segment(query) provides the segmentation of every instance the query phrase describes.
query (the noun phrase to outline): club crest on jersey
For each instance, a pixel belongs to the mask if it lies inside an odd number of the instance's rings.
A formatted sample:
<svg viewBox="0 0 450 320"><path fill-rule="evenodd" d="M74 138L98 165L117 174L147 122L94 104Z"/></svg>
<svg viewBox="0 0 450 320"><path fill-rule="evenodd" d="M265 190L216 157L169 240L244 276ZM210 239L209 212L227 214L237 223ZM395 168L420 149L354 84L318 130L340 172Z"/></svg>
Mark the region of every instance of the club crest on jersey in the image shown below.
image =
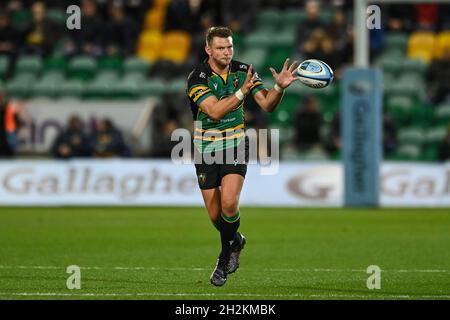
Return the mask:
<svg viewBox="0 0 450 320"><path fill-rule="evenodd" d="M205 184L206 180L206 173L200 173L198 176L198 180L200 185L203 186Z"/></svg>
<svg viewBox="0 0 450 320"><path fill-rule="evenodd" d="M233 82L234 87L237 88L238 88L239 84L239 78L238 77L234 77Z"/></svg>

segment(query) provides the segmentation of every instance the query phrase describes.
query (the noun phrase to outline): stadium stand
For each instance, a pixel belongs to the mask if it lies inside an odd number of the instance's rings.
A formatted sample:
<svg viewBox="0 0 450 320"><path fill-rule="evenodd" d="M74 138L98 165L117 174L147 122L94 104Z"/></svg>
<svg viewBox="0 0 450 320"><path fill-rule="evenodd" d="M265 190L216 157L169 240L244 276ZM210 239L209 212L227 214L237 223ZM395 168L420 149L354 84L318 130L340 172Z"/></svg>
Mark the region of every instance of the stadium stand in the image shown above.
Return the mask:
<svg viewBox="0 0 450 320"><path fill-rule="evenodd" d="M339 150L323 153L318 158L315 150L311 156L292 150L295 129L292 116L304 96L312 95L317 99L318 109L322 115L321 134L322 150L328 150L327 141L335 113L339 111L340 70L352 62L351 6L348 1L341 1L341 6L335 8L325 0L318 8L316 1L255 1L254 9L232 18L217 13L208 1L186 1L187 6L179 9L197 17L196 24L182 25L178 29L167 13L181 2L168 0L138 1L131 6L125 0L116 15L124 13L127 18L132 14L139 26L132 52L108 52L107 27L102 27L102 22L109 21L114 13L111 2L86 0L78 1L83 12L89 12L85 33L71 33L63 28L66 17L64 2L42 1L44 5L38 8L48 22L63 30L51 41L51 52L25 50L27 46L26 36L36 14L36 6L27 1L13 0L0 5L0 30L8 30L8 34L22 34L21 42L13 53L0 49L0 88L5 88L12 99L31 99L41 97L52 99L68 98L91 99L136 99L144 97L161 97L166 94L183 93L185 77L192 66L202 58L203 34L205 28L232 19L240 19L242 24L236 23L236 59L253 64L269 87L273 82L268 67L280 68L285 57L299 60L314 56L328 62L335 71L336 81L324 90L317 91L300 85L291 87L286 93L281 105L274 113L265 115L269 127L282 127L283 150L288 150L286 157L306 158L339 159ZM433 7L404 5L401 10L392 5L392 15L383 34L381 52L371 58L375 66L382 68L384 75L384 103L385 111L398 129L398 150L384 155L387 160L405 160L439 161L438 147L446 136L450 115L448 87L436 88L443 76L448 78L450 43L450 31L445 29L448 25ZM416 25L407 24L404 14L414 14L419 17ZM12 41L1 33L0 48Z"/></svg>

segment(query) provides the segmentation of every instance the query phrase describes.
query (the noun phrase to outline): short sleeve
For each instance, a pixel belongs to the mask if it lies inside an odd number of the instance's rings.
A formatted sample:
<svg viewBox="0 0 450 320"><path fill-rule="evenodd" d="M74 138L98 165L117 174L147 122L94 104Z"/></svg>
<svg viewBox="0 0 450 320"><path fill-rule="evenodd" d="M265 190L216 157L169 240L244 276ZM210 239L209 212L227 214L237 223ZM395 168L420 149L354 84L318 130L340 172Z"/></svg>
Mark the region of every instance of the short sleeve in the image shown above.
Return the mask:
<svg viewBox="0 0 450 320"><path fill-rule="evenodd" d="M257 72L256 74L256 80L254 82L253 86L251 87L250 92L254 95L259 91L263 89L265 89L263 85L262 79L259 76Z"/></svg>
<svg viewBox="0 0 450 320"><path fill-rule="evenodd" d="M208 97L213 95L212 90L208 87L207 77L206 73L194 70L188 78L187 89L187 93L190 99L199 106L203 100L204 100Z"/></svg>

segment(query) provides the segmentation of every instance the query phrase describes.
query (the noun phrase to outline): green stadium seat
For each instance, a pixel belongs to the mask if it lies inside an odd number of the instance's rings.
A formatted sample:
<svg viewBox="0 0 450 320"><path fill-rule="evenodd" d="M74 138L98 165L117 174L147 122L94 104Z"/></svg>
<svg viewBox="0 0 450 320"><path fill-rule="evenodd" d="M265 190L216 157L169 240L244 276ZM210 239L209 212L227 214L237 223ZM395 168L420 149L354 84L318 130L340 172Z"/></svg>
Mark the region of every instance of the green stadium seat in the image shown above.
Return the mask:
<svg viewBox="0 0 450 320"><path fill-rule="evenodd" d="M30 73L39 74L43 68L43 64L42 59L38 56L22 56L18 58L15 69L15 73Z"/></svg>
<svg viewBox="0 0 450 320"><path fill-rule="evenodd" d="M130 57L125 60L123 65L123 69L125 74L131 73L138 72L144 75L148 74L151 68L151 64L146 60L135 57Z"/></svg>
<svg viewBox="0 0 450 320"><path fill-rule="evenodd" d="M381 56L383 57L379 57L375 63L375 65L383 69L384 72L390 73L396 75L399 73L402 67L402 63L404 59L400 57L387 57Z"/></svg>
<svg viewBox="0 0 450 320"><path fill-rule="evenodd" d="M32 87L33 97L49 97L54 98L56 97L61 93L59 92L60 84L65 81L64 73L56 71L53 72L49 72L43 75L38 81L34 83Z"/></svg>
<svg viewBox="0 0 450 320"><path fill-rule="evenodd" d="M162 78L152 78L148 79L144 82L139 84L138 91L138 92L140 96L160 96L167 92L167 84Z"/></svg>
<svg viewBox="0 0 450 320"><path fill-rule="evenodd" d="M437 106L437 107L435 111L435 122L441 125L449 125L450 123L450 104L444 104Z"/></svg>
<svg viewBox="0 0 450 320"><path fill-rule="evenodd" d="M34 73L22 73L17 75L6 84L6 88L8 95L13 97L25 99L30 97L32 92L31 90L32 86L36 81L37 77Z"/></svg>
<svg viewBox="0 0 450 320"><path fill-rule="evenodd" d="M46 16L47 16L49 20L60 26L65 26L67 18L67 17L66 13L62 10L58 9L54 8L56 9L48 9Z"/></svg>
<svg viewBox="0 0 450 320"><path fill-rule="evenodd" d="M167 90L167 93L173 94L174 96L182 94L185 92L187 83L186 84L186 80L183 76L183 78L173 79L169 82Z"/></svg>
<svg viewBox="0 0 450 320"><path fill-rule="evenodd" d="M439 150L437 145L428 145L424 147L420 157L420 160L425 161L436 162L438 159Z"/></svg>
<svg viewBox="0 0 450 320"><path fill-rule="evenodd" d="M145 76L141 73L136 71L135 72L131 72L127 74L118 82L114 86L115 90L114 91L114 96L118 98L134 98L138 97L139 93L139 85L145 82L146 80Z"/></svg>
<svg viewBox="0 0 450 320"><path fill-rule="evenodd" d="M413 127L409 127L411 128L403 128L399 129L397 137L400 145L413 144L418 146L422 145L425 140L425 134L423 130L419 128Z"/></svg>
<svg viewBox="0 0 450 320"><path fill-rule="evenodd" d="M420 156L421 151L420 147L414 144L406 144L404 145L400 145L396 153L395 159L399 160L418 160Z"/></svg>
<svg viewBox="0 0 450 320"><path fill-rule="evenodd" d="M244 51L236 57L237 60L245 62L246 61L251 61L255 70L260 73L263 73L264 66L267 56L267 50L261 49L249 49Z"/></svg>
<svg viewBox="0 0 450 320"><path fill-rule="evenodd" d="M286 10L282 13L281 20L281 26L282 30L291 29L296 30L300 22L304 21L306 18L306 12L303 10Z"/></svg>
<svg viewBox="0 0 450 320"><path fill-rule="evenodd" d="M54 55L51 56L45 59L44 64L44 69L47 73L47 71L52 71L56 70L60 71L65 72L67 68L67 63L66 59L62 56Z"/></svg>
<svg viewBox="0 0 450 320"><path fill-rule="evenodd" d="M263 49L267 50L269 48L273 45L273 40L275 37L275 35L269 32L265 31L256 31L258 32L249 33L245 38L243 42L244 42L244 47L247 49Z"/></svg>
<svg viewBox="0 0 450 320"><path fill-rule="evenodd" d="M69 63L68 67L69 77L78 79L83 80L88 80L93 78L97 70L97 63L95 59L91 57L87 56L79 56L73 58Z"/></svg>
<svg viewBox="0 0 450 320"><path fill-rule="evenodd" d="M405 33L398 33L394 32L386 35L384 41L384 48L388 50L393 49L397 49L401 51L405 56L408 39L408 35Z"/></svg>
<svg viewBox="0 0 450 320"><path fill-rule="evenodd" d="M98 69L101 70L107 70L122 71L122 66L123 62L122 58L114 56L104 56L99 58L98 63Z"/></svg>
<svg viewBox="0 0 450 320"><path fill-rule="evenodd" d="M276 30L279 28L282 16L280 11L275 9L267 9L262 11L257 15L256 20L256 28L259 30Z"/></svg>
<svg viewBox="0 0 450 320"><path fill-rule="evenodd" d="M116 83L117 83L119 78L117 72L113 71L100 71L97 75L94 80L90 82L86 88L85 93L85 97L92 98L109 98L113 96Z"/></svg>
<svg viewBox="0 0 450 320"><path fill-rule="evenodd" d="M0 79L5 79L6 75L8 71L9 65L9 60L7 56L0 56Z"/></svg>
<svg viewBox="0 0 450 320"><path fill-rule="evenodd" d="M416 84L408 79L402 78L398 78L396 82L392 84L391 88L389 90L389 94L392 95L401 95L410 96L416 100L419 99L421 102L424 98L425 92L423 87L417 87Z"/></svg>
<svg viewBox="0 0 450 320"><path fill-rule="evenodd" d="M57 89L58 92L61 97L81 98L85 95L86 84L85 84L80 80L75 80L69 80L65 81L60 84L59 85Z"/></svg>
<svg viewBox="0 0 450 320"><path fill-rule="evenodd" d="M13 26L19 30L27 26L32 20L32 14L30 10L22 9L24 10L21 10L13 11L11 21Z"/></svg>
<svg viewBox="0 0 450 320"><path fill-rule="evenodd" d="M423 60L417 59L403 59L401 65L401 69L403 72L414 73L421 75L425 75L424 74L427 68L427 66Z"/></svg>
<svg viewBox="0 0 450 320"><path fill-rule="evenodd" d="M425 137L425 143L428 145L436 145L442 142L446 136L447 134L447 130L448 130L446 126L443 126L439 127L435 127L431 128L426 132Z"/></svg>

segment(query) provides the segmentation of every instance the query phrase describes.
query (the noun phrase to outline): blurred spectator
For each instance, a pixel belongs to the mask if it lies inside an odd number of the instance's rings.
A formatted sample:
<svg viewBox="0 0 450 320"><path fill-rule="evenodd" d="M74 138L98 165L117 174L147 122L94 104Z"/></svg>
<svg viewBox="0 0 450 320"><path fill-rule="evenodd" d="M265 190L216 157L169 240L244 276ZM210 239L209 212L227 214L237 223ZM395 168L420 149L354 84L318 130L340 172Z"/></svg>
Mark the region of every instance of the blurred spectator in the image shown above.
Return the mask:
<svg viewBox="0 0 450 320"><path fill-rule="evenodd" d="M397 127L394 121L389 114L385 113L383 115L383 149L384 155L388 155L394 153L397 148L398 144L397 137ZM339 111L335 113L331 122L330 129L325 140L325 148L330 155L340 150L342 145L341 142L341 132L340 134L341 120L340 113Z"/></svg>
<svg viewBox="0 0 450 320"><path fill-rule="evenodd" d="M80 157L85 157L90 155L90 154L87 136L83 130L83 126L81 120L78 116L71 116L68 122L67 128L57 136L52 146L51 150L52 154L55 158L66 159Z"/></svg>
<svg viewBox="0 0 450 320"><path fill-rule="evenodd" d="M431 30L431 31L435 30L438 24L439 14L439 6L436 4L415 4L416 16L416 20L418 24L417 28L422 29Z"/></svg>
<svg viewBox="0 0 450 320"><path fill-rule="evenodd" d="M339 70L342 65L352 62L353 58L353 32L352 28L350 28L344 11L340 10L335 10L333 15L333 19L326 29L326 33L332 41L334 61L334 70L335 74L340 74ZM332 63L328 61L327 63Z"/></svg>
<svg viewBox="0 0 450 320"><path fill-rule="evenodd" d="M79 30L72 30L69 34L71 38L66 44L65 53L70 56L82 54L98 56L103 53L103 47L102 47L104 35L104 29L102 21L97 14L97 5L94 0L82 0L81 5L81 24L82 28Z"/></svg>
<svg viewBox="0 0 450 320"><path fill-rule="evenodd" d="M433 60L428 68L426 76L427 83L428 89L428 94L431 102L437 104L449 98L450 92L450 49L446 48L444 52L443 57L440 59Z"/></svg>
<svg viewBox="0 0 450 320"><path fill-rule="evenodd" d="M56 25L47 18L46 13L46 4L42 1L37 1L32 6L32 13L33 15L31 23L27 26L24 32L24 42L22 50L25 54L30 54L39 55L44 57L51 54L55 45L57 42L60 34Z"/></svg>
<svg viewBox="0 0 450 320"><path fill-rule="evenodd" d="M167 94L163 96L161 103L156 104L153 114L151 126L151 141L150 156L158 158L170 157L172 148L179 142L177 141L171 141L171 134L176 129L182 127L182 116L171 96L172 95Z"/></svg>
<svg viewBox="0 0 450 320"><path fill-rule="evenodd" d="M396 4L382 5L381 9L383 13L383 16L387 17L387 30L391 32L408 32L412 29L411 18L414 14L414 9L412 5L408 4L402 4Z"/></svg>
<svg viewBox="0 0 450 320"><path fill-rule="evenodd" d="M8 101L4 92L0 88L0 157L11 157L15 154L15 150L17 146L17 132L19 128L20 122L15 105Z"/></svg>
<svg viewBox="0 0 450 320"><path fill-rule="evenodd" d="M445 161L450 160L450 124L448 127L447 134L443 141L440 143L439 148L439 160L441 161Z"/></svg>
<svg viewBox="0 0 450 320"><path fill-rule="evenodd" d="M305 39L309 39L313 32L317 30L324 30L325 26L321 20L319 15L320 11L320 3L316 0L309 0L305 3L306 19L300 23L299 23L296 34L297 34L297 42L299 45L299 51L302 52L304 51L303 45L305 41Z"/></svg>
<svg viewBox="0 0 450 320"><path fill-rule="evenodd" d="M301 151L306 151L320 144L321 143L320 130L323 119L322 115L318 108L318 104L317 99L313 96L306 96L303 100L294 116L294 145Z"/></svg>
<svg viewBox="0 0 450 320"><path fill-rule="evenodd" d="M251 29L253 20L254 20L258 6L254 3L248 1L236 0L229 0L227 1L223 1L221 9L222 15L222 24L228 26L235 33L247 32Z"/></svg>
<svg viewBox="0 0 450 320"><path fill-rule="evenodd" d="M110 7L110 20L107 25L107 30L105 38L106 53L109 55L115 55L128 56L134 53L137 34L138 32L136 24L130 18L125 15L124 9L121 4L112 3Z"/></svg>
<svg viewBox="0 0 450 320"><path fill-rule="evenodd" d="M13 28L11 24L9 15L4 11L0 11L0 55L4 55L8 56L9 60L9 68L7 72L7 77L9 78L13 72L15 63L17 56L17 50L20 43L19 40L19 32Z"/></svg>
<svg viewBox="0 0 450 320"><path fill-rule="evenodd" d="M324 61L334 70L336 69L336 65L338 60L338 56L334 53L333 41L324 29L316 29L311 35L309 39L304 43L303 48L303 54L307 57L318 59Z"/></svg>
<svg viewBox="0 0 450 320"><path fill-rule="evenodd" d="M92 149L92 153L94 157L130 157L130 151L127 145L125 144L122 133L116 128L113 122L109 119L102 119L99 123L97 130L93 134L90 140L90 144Z"/></svg>

